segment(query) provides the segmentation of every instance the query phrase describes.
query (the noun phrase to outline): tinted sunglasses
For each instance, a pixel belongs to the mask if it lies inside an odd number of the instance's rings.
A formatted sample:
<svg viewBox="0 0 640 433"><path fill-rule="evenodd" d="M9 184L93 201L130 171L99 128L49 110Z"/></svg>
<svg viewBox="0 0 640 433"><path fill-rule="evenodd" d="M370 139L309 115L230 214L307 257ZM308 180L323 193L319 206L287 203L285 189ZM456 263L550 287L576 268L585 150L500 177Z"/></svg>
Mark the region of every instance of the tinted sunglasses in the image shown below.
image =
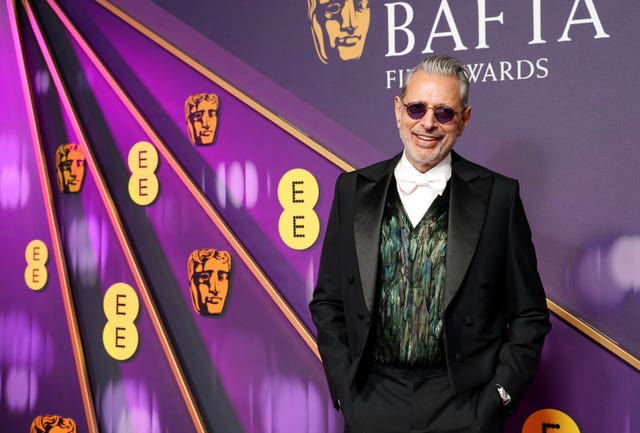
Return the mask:
<svg viewBox="0 0 640 433"><path fill-rule="evenodd" d="M442 124L450 123L455 117L457 113L453 108L445 105L429 106L422 102L413 102L415 103L403 104L410 118L417 120L425 116L425 115L430 107L434 110L434 116L437 121Z"/></svg>

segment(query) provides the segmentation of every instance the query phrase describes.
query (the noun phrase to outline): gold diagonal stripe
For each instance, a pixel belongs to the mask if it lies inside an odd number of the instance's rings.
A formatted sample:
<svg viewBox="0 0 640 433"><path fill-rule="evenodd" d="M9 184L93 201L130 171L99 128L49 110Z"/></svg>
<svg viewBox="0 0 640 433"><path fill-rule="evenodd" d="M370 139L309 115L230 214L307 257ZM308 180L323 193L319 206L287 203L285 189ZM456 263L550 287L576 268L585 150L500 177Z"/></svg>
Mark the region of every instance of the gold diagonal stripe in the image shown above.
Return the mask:
<svg viewBox="0 0 640 433"><path fill-rule="evenodd" d="M99 432L90 385L81 337L70 284L54 202L41 134L35 110L35 104L32 87L29 81L23 43L18 28L18 21L16 3L11 0L10 24L13 35L18 67L19 67L29 124L33 143L33 147L45 209L61 291L67 323L84 410L89 433L95 433ZM34 18L31 10L25 6L29 19L33 23ZM34 27L34 33L39 32Z"/></svg>
<svg viewBox="0 0 640 433"><path fill-rule="evenodd" d="M249 107L256 111L304 144L344 171L353 171L354 167L332 152L312 139L285 119L274 113L227 81L172 44L113 4L106 0L95 0L102 6L120 19L157 44L165 50L202 75L219 86Z"/></svg>
<svg viewBox="0 0 640 433"><path fill-rule="evenodd" d="M618 343L578 317L570 313L560 306L547 298L547 307L563 320L597 343L602 346L637 370L640 370L640 360L619 346Z"/></svg>

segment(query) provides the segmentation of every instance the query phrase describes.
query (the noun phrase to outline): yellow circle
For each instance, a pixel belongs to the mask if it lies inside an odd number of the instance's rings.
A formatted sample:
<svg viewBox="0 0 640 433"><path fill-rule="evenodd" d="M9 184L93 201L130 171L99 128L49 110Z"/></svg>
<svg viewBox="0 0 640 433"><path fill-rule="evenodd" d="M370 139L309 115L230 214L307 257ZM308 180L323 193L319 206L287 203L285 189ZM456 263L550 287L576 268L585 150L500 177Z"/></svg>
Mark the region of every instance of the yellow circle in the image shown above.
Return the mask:
<svg viewBox="0 0 640 433"><path fill-rule="evenodd" d="M574 420L566 414L556 409L543 409L535 412L528 417L523 426L522 433L538 433L542 432L551 433L580 433L580 430Z"/></svg>
<svg viewBox="0 0 640 433"><path fill-rule="evenodd" d="M308 170L298 168L290 170L283 175L278 185L278 198L281 205L285 210L291 207L312 209L317 203L319 196L319 186L317 180Z"/></svg>
<svg viewBox="0 0 640 433"><path fill-rule="evenodd" d="M280 235L285 244L291 248L297 250L303 250L308 248L313 245L319 236L320 228L320 223L317 214L311 209L285 209L280 217L278 226Z"/></svg>
<svg viewBox="0 0 640 433"><path fill-rule="evenodd" d="M48 272L46 266L43 265L35 266L30 265L26 267L24 275L26 285L32 290L37 291L41 290L46 284L48 280Z"/></svg>
<svg viewBox="0 0 640 433"><path fill-rule="evenodd" d="M103 344L108 354L113 358L119 361L123 361L132 357L135 353L139 344L139 335L136 326L131 322L116 323L113 321L108 321L105 325L103 332Z"/></svg>
<svg viewBox="0 0 640 433"><path fill-rule="evenodd" d="M34 239L28 243L25 252L25 257L27 264L33 265L34 264L43 264L47 263L48 259L48 249L46 244L42 241L38 239Z"/></svg>
<svg viewBox="0 0 640 433"><path fill-rule="evenodd" d="M110 286L104 296L103 303L103 308L105 315L110 322L119 323L132 323L137 317L140 305L138 296L134 289L126 283L119 282Z"/></svg>
<svg viewBox="0 0 640 433"><path fill-rule="evenodd" d="M141 141L133 145L128 154L128 165L131 172L135 174L138 173L154 173L158 166L159 160L157 149L150 143L145 141Z"/></svg>
<svg viewBox="0 0 640 433"><path fill-rule="evenodd" d="M137 204L141 206L145 206L150 204L157 198L159 191L159 183L157 178L154 173L145 174L147 173L139 174L136 173L131 176L128 183L129 194L132 200Z"/></svg>

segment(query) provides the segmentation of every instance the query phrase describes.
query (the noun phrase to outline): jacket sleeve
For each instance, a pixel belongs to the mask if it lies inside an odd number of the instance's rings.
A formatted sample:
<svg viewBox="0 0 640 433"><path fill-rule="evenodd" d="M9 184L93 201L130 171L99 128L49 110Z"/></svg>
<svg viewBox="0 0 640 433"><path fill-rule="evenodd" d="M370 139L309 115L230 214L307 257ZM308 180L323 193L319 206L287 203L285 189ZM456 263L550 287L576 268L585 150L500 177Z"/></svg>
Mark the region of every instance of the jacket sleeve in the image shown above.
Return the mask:
<svg viewBox="0 0 640 433"><path fill-rule="evenodd" d="M512 398L508 410L513 410L521 398L528 383L535 372L545 336L551 329L544 290L537 269L537 262L530 229L519 194L517 182L510 207L508 220L504 278L505 298L505 316L508 328L505 340L500 350L494 380L505 388Z"/></svg>
<svg viewBox="0 0 640 433"><path fill-rule="evenodd" d="M349 343L347 335L343 297L343 291L340 267L341 259L341 225L347 223L341 219L341 213L340 186L345 175L341 174L336 183L334 196L322 249L317 281L313 296L309 306L312 318L317 329L317 341L334 406L339 410L343 399L344 387L351 363L349 355Z"/></svg>

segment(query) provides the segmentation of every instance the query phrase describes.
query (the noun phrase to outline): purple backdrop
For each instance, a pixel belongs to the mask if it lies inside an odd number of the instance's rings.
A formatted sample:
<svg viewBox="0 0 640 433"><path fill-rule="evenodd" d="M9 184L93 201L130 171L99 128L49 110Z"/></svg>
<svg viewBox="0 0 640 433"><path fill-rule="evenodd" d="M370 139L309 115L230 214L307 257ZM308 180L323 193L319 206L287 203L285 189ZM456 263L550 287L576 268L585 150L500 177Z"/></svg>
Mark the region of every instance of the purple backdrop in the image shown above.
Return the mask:
<svg viewBox="0 0 640 433"><path fill-rule="evenodd" d="M431 51L457 55L473 71L471 123L456 149L465 156L518 179L536 242L541 274L550 299L612 339L636 361L639 356L640 204L636 197L638 151L630 129L639 120L632 103L637 91L631 79L640 45L634 28L640 12L631 2L592 0L512 2L481 0L474 4L451 1L370 3L371 19L360 60L321 62L314 48L306 2L178 2L141 0L112 2L136 23L126 23L98 3L60 1L68 26L43 1L32 5L74 109L70 112L54 83L57 72L48 69L31 25L20 5L13 32L14 2L8 0L0 13L3 105L0 138L6 156L0 162L3 304L0 310L0 419L17 431L27 431L34 416L53 413L75 419L79 431L89 431L76 369L41 184L28 109L34 108L53 192L51 204L57 219L80 332L99 431L197 432L142 294L148 290L207 432L340 432L341 418L331 407L320 363L302 337L305 331L314 332L307 307L318 263L320 241L303 251L288 248L279 235L278 183L287 170L304 167L319 182L320 198L314 209L324 227L336 177L347 164L359 167L400 151L391 105L404 72ZM639 372L557 317L539 371L522 405L509 421L507 432L520 432L528 415L549 407L566 412L583 431L638 431ZM186 273L188 255L199 247L228 250L234 259L228 303L223 316L207 318L193 312ZM104 293L115 281L132 285L142 302L136 325L141 342L134 357L121 363L108 355L102 343ZM164 150L157 173L161 196L147 208L136 205L128 196L128 151L137 141L149 141ZM195 147L189 142L184 115L184 99L200 92L216 93L221 100L215 145ZM54 154L58 144L78 142L95 156L95 170L88 169L82 192L76 195L57 193ZM48 286L32 292L25 284L25 247L33 239L40 239L49 247ZM135 106L133 113L90 59L95 52ZM300 321L294 327L268 295L268 285L278 291ZM137 265L130 265L108 213L117 214ZM222 225L191 195L191 184L222 219ZM139 32L142 23L174 48L162 47ZM33 105L24 103L23 77L33 88ZM312 141L338 157L326 158L306 145ZM100 193L100 175L114 204L111 208ZM74 31L75 26L91 48L85 52ZM75 118L82 126L86 144L73 126ZM17 59L25 59L27 70L22 78ZM286 132L290 124L308 139ZM174 167L183 167L189 179L182 179ZM256 277L255 268L264 273L267 283ZM133 273L141 274L142 288Z"/></svg>

